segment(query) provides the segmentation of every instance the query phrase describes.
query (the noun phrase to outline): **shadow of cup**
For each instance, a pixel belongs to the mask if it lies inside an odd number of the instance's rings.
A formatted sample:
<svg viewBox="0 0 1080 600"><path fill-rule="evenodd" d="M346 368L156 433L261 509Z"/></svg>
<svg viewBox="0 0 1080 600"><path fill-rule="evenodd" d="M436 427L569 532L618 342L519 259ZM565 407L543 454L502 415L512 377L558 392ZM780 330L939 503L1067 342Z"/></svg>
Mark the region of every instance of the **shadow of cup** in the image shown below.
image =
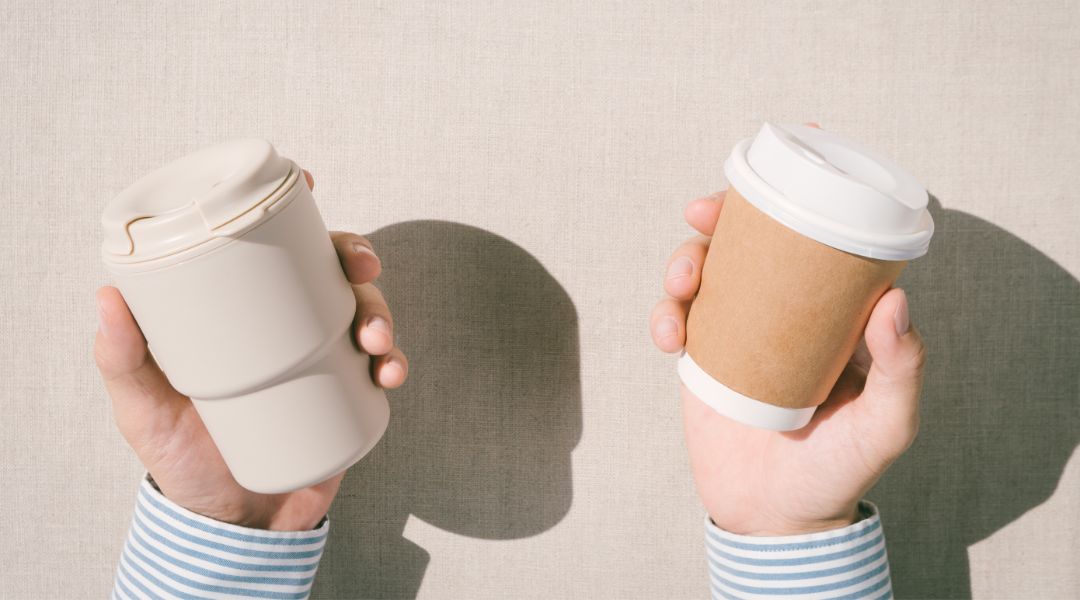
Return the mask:
<svg viewBox="0 0 1080 600"><path fill-rule="evenodd" d="M925 598L971 597L967 549L1050 498L1080 437L1080 283L1055 262L1019 238L975 216L943 208L935 197L929 206L938 228L927 256L911 264L896 285L908 290L913 321L925 338L929 352L922 402L920 434L911 449L890 469L869 496L880 505L886 527L894 590L898 597Z"/></svg>
<svg viewBox="0 0 1080 600"><path fill-rule="evenodd" d="M571 453L582 433L577 312L567 293L536 259L510 241L480 229L450 222L414 221L386 227L368 236L383 261L383 273L377 282L393 312L396 341L410 359L410 375L404 387L390 392L391 414L389 429L375 449L349 472L330 514L332 532L313 592L316 597L415 597L430 556L401 534L410 515L453 533L484 539L508 539L535 535L552 527L567 514L572 500Z"/></svg>

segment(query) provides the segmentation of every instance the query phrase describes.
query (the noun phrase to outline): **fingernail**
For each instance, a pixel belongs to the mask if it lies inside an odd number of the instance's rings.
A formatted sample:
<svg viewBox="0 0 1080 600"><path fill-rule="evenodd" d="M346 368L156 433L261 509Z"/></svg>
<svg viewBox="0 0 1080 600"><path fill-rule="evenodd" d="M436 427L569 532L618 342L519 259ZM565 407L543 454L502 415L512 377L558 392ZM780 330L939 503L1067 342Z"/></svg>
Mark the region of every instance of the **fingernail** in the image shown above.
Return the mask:
<svg viewBox="0 0 1080 600"><path fill-rule="evenodd" d="M896 330L899 337L905 335L909 328L910 323L908 303L905 292L901 290L898 304L894 313L894 319Z"/></svg>
<svg viewBox="0 0 1080 600"><path fill-rule="evenodd" d="M374 330L382 333L388 336L391 336L390 328L388 322L380 316L374 316L369 319L367 323L368 327Z"/></svg>
<svg viewBox="0 0 1080 600"><path fill-rule="evenodd" d="M400 364L394 359L388 359L383 366L380 379L384 380L389 380L392 382L400 381L404 376L404 370Z"/></svg>
<svg viewBox="0 0 1080 600"><path fill-rule="evenodd" d="M375 253L369 248L363 244L355 241L352 245L352 249L354 253L361 254L367 254L375 256Z"/></svg>
<svg viewBox="0 0 1080 600"><path fill-rule="evenodd" d="M670 337L677 335L678 329L678 325L676 321L673 317L664 317L656 324L656 332L659 339L664 340Z"/></svg>
<svg viewBox="0 0 1080 600"><path fill-rule="evenodd" d="M108 328L105 313L100 303L98 303L97 307L97 311L99 323L99 330L104 336L108 337Z"/></svg>
<svg viewBox="0 0 1080 600"><path fill-rule="evenodd" d="M669 280L687 277L690 276L693 271L693 262L685 255L674 260L669 267L666 277Z"/></svg>

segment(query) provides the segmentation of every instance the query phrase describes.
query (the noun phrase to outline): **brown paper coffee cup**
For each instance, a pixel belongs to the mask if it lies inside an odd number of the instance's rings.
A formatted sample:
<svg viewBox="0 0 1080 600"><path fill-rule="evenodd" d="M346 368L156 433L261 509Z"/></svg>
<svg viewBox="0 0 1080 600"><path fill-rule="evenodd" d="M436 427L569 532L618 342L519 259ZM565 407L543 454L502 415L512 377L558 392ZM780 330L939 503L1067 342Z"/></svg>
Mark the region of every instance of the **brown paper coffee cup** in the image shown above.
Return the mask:
<svg viewBox="0 0 1080 600"><path fill-rule="evenodd" d="M701 288L688 316L686 350L701 368L733 390L762 402L786 408L810 408L824 402L858 343L875 303L897 278L907 262L877 260L843 252L797 233L757 209L733 188L727 191L717 227L703 268Z"/></svg>
<svg viewBox="0 0 1080 600"><path fill-rule="evenodd" d="M892 285L910 260L926 253L934 224L926 208L928 195L910 175L880 155L833 134L806 127L782 127L766 124L754 139L741 141L724 164L730 185L703 268L700 289L688 315L685 352L679 361L679 373L688 390L721 414L750 425L775 430L796 430L809 422L816 407L825 401L855 349L876 303Z"/></svg>

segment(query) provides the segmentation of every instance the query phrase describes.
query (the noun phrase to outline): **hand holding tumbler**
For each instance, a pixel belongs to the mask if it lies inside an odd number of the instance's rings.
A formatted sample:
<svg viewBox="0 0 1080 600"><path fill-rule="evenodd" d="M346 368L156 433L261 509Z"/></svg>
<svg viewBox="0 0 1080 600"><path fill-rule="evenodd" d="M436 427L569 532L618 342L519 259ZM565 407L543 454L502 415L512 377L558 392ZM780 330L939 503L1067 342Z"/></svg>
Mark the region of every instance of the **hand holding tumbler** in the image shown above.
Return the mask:
<svg viewBox="0 0 1080 600"><path fill-rule="evenodd" d="M934 230L926 191L913 177L887 159L837 135L813 127L764 125L756 137L739 142L725 163L725 174L730 184L715 232L716 243L710 246L702 272L701 287L688 315L685 349L677 369L688 390L719 413L751 426L779 431L796 430L806 425L827 397L855 349L877 300L891 287L909 260L925 255Z"/></svg>
<svg viewBox="0 0 1080 600"><path fill-rule="evenodd" d="M137 181L108 203L102 218L104 230L103 259L149 344L152 355L177 390L188 395L238 484L258 493L285 493L324 481L355 463L377 443L388 425L389 408L383 391L371 382L369 357L358 349L350 332L357 304L300 168L261 139L229 141L185 156Z"/></svg>

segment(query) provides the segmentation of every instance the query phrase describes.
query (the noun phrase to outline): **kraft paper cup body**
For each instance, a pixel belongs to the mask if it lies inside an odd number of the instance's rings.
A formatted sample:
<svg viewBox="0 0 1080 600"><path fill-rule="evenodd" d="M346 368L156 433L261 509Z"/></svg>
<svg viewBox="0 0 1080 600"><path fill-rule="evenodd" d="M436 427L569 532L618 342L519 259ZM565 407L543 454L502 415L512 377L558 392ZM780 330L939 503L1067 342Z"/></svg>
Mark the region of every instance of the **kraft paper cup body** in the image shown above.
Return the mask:
<svg viewBox="0 0 1080 600"><path fill-rule="evenodd" d="M178 216L190 206L150 206L168 219L185 222L149 226L150 235L130 233L132 254L117 254L120 218L106 223L105 262L148 341L151 352L176 389L190 397L238 484L258 493L279 493L297 490L325 480L356 462L374 446L387 427L389 411L385 395L369 378L370 358L356 347L351 330L356 304L351 287L346 279L313 198L296 165L285 160L246 203L223 200L240 212L215 231L207 226L207 216L226 207L205 208L189 222ZM163 174L142 193L153 194L158 185L185 186L183 169ZM176 250L153 236L165 231L188 247ZM233 168L217 169L209 179L238 177ZM141 217L123 226L130 232L152 217ZM252 148L225 145L219 152L242 153ZM154 249L150 258L138 256L140 246ZM137 204L129 195L113 202ZM197 192L218 186L197 185ZM130 213L147 210L147 202Z"/></svg>
<svg viewBox="0 0 1080 600"><path fill-rule="evenodd" d="M731 389L751 399L785 409L811 409L824 402L856 346L875 303L897 278L906 263L865 258L828 247L789 229L761 212L732 188L727 191L721 215L703 268L700 292L691 307L687 324L686 354L705 372ZM790 413L795 417L814 412Z"/></svg>
<svg viewBox="0 0 1080 600"><path fill-rule="evenodd" d="M761 177L776 161L756 170L747 157L753 147L748 139L737 146L725 169L730 184L702 271L701 288L688 313L686 349L677 367L684 384L696 396L722 414L749 425L773 430L795 430L809 423L816 407L824 402L856 348L876 301L891 287L910 259L924 252L933 228L924 201L906 180L889 189L887 177L876 171L874 183L887 188L881 203L905 216L883 218L874 205L876 189L844 188L865 183L854 177L831 189L828 180L838 175L826 169L793 183L782 180L798 169L784 163L773 179L788 190L783 194ZM877 229L822 219L815 201L831 205L835 194L867 194L860 200L866 223L878 219ZM802 152L801 144L781 150L780 162ZM850 177L855 160L841 155L838 162L848 161L843 176ZM801 196L818 179L817 198ZM813 153L813 143L838 143L831 134L824 142L814 137L807 144ZM880 162L886 160L856 146L861 155ZM906 219L906 223L881 234L881 228ZM829 155L807 159L812 163Z"/></svg>

